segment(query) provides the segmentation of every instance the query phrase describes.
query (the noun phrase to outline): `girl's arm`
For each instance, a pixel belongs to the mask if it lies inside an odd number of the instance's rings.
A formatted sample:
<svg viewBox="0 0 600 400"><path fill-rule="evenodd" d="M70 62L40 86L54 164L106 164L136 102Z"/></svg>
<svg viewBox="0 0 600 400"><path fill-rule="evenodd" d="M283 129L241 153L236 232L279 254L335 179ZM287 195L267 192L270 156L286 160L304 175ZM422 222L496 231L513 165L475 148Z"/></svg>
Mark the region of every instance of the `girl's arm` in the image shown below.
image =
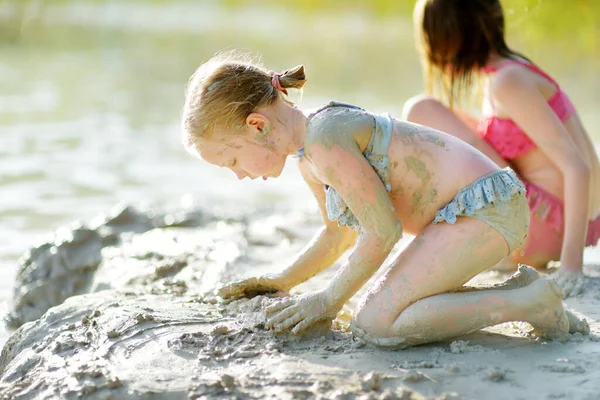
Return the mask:
<svg viewBox="0 0 600 400"><path fill-rule="evenodd" d="M319 321L334 318L345 302L363 286L382 264L402 234L401 224L382 181L362 154L353 138L345 132L335 133L327 132L322 141L310 141L305 144L306 155L326 184L335 188L359 222L361 229L357 242L346 264L342 266L325 290L305 294L271 306L267 310L267 315L272 315L268 321L268 325L279 331L292 328L292 333L298 333Z"/></svg>
<svg viewBox="0 0 600 400"><path fill-rule="evenodd" d="M306 163L300 165L300 170L303 178L313 193L318 203L324 226L318 230L311 240L290 264L287 268L280 272L267 274L262 276L245 279L224 286L217 291L220 296L226 298L253 295L283 290L288 291L292 288L304 282L330 266L347 250L356 242L357 233L348 228L339 227L335 221L330 221L327 216L324 187L323 183L317 181L309 172Z"/></svg>
<svg viewBox="0 0 600 400"><path fill-rule="evenodd" d="M583 255L588 223L588 214L590 191L590 168L563 124L553 111L534 83L524 72L516 68L506 68L502 74L498 73L491 88L493 97L510 118L516 122L557 167L561 171L564 181L564 211L565 231L561 253L561 271L581 274Z"/></svg>
<svg viewBox="0 0 600 400"><path fill-rule="evenodd" d="M367 282L383 263L402 234L402 228L395 209L381 180L364 156L351 136L338 137L337 143L329 147L318 142L310 144L307 148L307 152L313 164L324 176L328 184L336 190L360 223L361 231L355 246L346 263L337 273L325 290L326 295L332 307L338 310Z"/></svg>
<svg viewBox="0 0 600 400"><path fill-rule="evenodd" d="M329 267L347 250L355 244L358 233L348 228L338 226L337 221L330 221L327 216L326 203L326 198L324 190L324 184L315 179L308 170L309 166L305 164L300 166L302 176L317 200L324 225L298 255L291 265L276 275L285 291L304 282Z"/></svg>
<svg viewBox="0 0 600 400"><path fill-rule="evenodd" d="M470 128L471 128L473 132L477 132L477 127L480 121L480 120L476 118L476 117L465 111L460 109L453 109L452 111Z"/></svg>

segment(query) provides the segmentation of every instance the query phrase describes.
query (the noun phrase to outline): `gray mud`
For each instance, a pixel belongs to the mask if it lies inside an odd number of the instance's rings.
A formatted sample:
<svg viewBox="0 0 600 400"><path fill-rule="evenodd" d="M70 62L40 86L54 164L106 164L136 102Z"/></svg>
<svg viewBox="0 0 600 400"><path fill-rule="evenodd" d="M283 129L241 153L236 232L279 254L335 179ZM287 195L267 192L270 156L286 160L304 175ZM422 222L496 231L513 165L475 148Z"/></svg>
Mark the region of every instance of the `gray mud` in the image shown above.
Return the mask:
<svg viewBox="0 0 600 400"><path fill-rule="evenodd" d="M237 215L192 211L160 215L155 212L121 208L87 226L79 225L56 234L52 241L32 249L22 262L10 322L21 326L5 345L0 358L0 399L88 398L93 399L204 399L221 398L244 399L274 398L291 399L463 399L548 398L588 399L599 393L600 362L590 354L600 354L598 296L600 269L587 267L586 272L591 275L585 295L570 301L576 312L587 314L592 332L589 336L575 335L568 344L546 343L528 338L526 325L505 324L447 343L417 347L401 351L389 351L368 346L348 333L347 324L357 298L353 298L332 326L321 326L305 336L277 335L265 329L264 307L274 300L269 295L226 302L212 296L215 288L225 281L278 270L307 242L319 223L315 216L269 210ZM322 287L335 271L336 266L294 290L301 292ZM490 271L477 278L487 283L506 278Z"/></svg>

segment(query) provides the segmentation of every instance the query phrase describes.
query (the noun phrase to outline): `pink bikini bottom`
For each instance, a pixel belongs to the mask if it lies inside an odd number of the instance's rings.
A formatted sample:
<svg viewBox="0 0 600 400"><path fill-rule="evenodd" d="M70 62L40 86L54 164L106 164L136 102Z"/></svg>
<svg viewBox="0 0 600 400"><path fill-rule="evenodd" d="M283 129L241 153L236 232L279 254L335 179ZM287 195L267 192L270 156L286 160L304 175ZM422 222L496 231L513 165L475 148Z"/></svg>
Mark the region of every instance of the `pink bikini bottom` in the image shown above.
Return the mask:
<svg viewBox="0 0 600 400"><path fill-rule="evenodd" d="M530 213L530 223L528 233L521 254L527 257L542 258L546 258L550 256L555 260L559 260L561 251L564 231L564 212L562 200L533 184L526 181L521 178L527 190L526 196L529 204ZM586 246L595 246L598 242L600 238L600 215L589 222L586 242Z"/></svg>

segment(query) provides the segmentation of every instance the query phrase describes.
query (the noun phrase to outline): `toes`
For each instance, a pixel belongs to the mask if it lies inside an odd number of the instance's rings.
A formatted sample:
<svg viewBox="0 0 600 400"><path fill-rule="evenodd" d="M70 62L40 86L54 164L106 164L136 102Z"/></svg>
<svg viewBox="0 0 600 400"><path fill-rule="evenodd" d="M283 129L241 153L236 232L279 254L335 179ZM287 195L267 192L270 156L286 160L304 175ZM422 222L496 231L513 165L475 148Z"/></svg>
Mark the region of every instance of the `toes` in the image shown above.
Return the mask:
<svg viewBox="0 0 600 400"><path fill-rule="evenodd" d="M565 310L567 317L569 321L569 333L580 333L586 335L590 333L590 329L589 325L585 319L581 319L574 314L574 313L569 310Z"/></svg>

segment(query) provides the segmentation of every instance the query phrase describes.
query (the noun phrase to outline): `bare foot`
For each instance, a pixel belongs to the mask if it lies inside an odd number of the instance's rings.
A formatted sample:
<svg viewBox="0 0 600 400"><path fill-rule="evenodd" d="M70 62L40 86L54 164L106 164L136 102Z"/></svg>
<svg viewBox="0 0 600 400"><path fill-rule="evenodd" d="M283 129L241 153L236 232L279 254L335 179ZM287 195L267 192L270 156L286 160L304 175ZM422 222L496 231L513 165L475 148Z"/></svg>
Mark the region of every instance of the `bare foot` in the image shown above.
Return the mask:
<svg viewBox="0 0 600 400"><path fill-rule="evenodd" d="M505 281L481 289L507 290L521 288L529 285L540 278L540 273L534 268L523 264L519 264L518 270ZM590 331L589 325L585 319L581 319L568 309L564 309L569 321L569 333L576 333L578 332L587 335Z"/></svg>
<svg viewBox="0 0 600 400"><path fill-rule="evenodd" d="M535 281L540 278L540 276L537 270L529 266L523 264L519 264L517 272L516 272L505 281L494 285L489 289L504 290L515 289L524 287L529 285Z"/></svg>
<svg viewBox="0 0 600 400"><path fill-rule="evenodd" d="M568 318L570 327L569 329L569 333L580 333L586 335L590 334L590 328L588 323L585 319L581 319L574 314L570 310L565 310Z"/></svg>
<svg viewBox="0 0 600 400"><path fill-rule="evenodd" d="M523 264L519 264L518 270L505 281L490 285L482 285L474 287L470 286L464 286L455 291L458 292L468 292L486 290L509 290L521 288L529 285L536 280L540 278L540 276L537 270L529 266Z"/></svg>
<svg viewBox="0 0 600 400"><path fill-rule="evenodd" d="M533 312L529 321L534 328L530 333L543 338L561 341L566 341L569 337L568 333L570 328L569 319L563 307L562 300L562 291L551 278L540 278L527 287L530 291L532 298L531 306Z"/></svg>

